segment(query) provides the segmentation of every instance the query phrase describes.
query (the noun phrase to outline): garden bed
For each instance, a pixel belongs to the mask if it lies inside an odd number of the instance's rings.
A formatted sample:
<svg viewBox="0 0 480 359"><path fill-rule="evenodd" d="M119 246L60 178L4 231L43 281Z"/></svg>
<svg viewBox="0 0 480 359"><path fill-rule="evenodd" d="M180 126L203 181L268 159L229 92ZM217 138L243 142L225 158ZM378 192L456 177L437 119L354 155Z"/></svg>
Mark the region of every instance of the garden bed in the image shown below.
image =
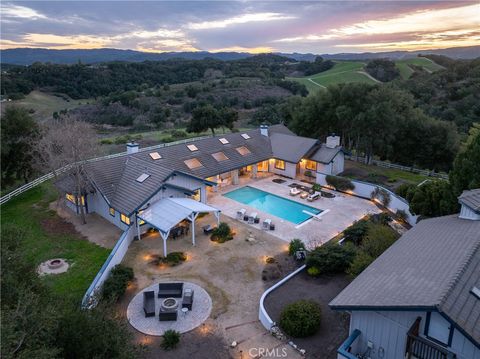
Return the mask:
<svg viewBox="0 0 480 359"><path fill-rule="evenodd" d="M321 318L321 326L317 333L310 337L298 339L293 339L293 342L306 351L306 358L319 358L332 359L337 358L336 350L348 335L349 319L349 315L342 312L335 312L328 307L328 303L335 297L350 283L350 279L345 275L323 276L316 278L309 277L304 270L268 295L265 301L265 308L268 313L274 322L279 322L281 312L285 305L303 299L316 301L320 306L322 311Z"/></svg>

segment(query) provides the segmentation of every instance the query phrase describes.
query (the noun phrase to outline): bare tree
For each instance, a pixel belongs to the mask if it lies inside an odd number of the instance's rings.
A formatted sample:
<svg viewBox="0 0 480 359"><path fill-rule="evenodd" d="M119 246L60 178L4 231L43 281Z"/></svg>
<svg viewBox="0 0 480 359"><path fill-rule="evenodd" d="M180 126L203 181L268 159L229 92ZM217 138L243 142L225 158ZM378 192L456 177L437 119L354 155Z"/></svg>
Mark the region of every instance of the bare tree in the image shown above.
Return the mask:
<svg viewBox="0 0 480 359"><path fill-rule="evenodd" d="M76 204L80 207L80 211L83 223L86 224L85 209L81 202L81 198L86 193L88 185L84 169L85 161L98 155L99 151L98 139L94 130L91 125L72 115L66 115L64 117L50 121L41 127L42 138L36 143L36 152L39 159L39 163L46 169L54 173L56 178L58 174L57 170L67 165L71 166L69 172L74 178L76 193Z"/></svg>

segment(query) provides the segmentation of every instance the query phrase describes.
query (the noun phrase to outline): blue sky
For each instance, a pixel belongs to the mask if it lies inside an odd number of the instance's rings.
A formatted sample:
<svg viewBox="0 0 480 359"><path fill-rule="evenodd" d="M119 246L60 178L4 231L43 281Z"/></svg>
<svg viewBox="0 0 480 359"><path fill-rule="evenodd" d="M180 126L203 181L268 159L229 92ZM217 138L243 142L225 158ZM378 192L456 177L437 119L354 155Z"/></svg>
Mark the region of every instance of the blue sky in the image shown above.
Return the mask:
<svg viewBox="0 0 480 359"><path fill-rule="evenodd" d="M327 53L401 50L413 50L480 45L480 3L457 1L299 1L254 2L244 1L80 1L1 1L1 48L34 47L59 49L107 47L155 52L174 51L239 51L256 53L269 51Z"/></svg>

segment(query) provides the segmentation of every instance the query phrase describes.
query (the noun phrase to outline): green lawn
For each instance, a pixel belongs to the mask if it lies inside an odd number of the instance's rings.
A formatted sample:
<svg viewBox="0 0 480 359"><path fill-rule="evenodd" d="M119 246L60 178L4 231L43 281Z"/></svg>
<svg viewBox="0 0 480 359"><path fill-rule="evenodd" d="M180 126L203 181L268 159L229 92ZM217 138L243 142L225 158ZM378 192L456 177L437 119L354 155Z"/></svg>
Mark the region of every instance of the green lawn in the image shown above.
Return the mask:
<svg viewBox="0 0 480 359"><path fill-rule="evenodd" d="M443 68L443 67L428 59L423 57L409 58L411 59L400 60L396 61L396 65L400 72L402 79L408 79L414 71L409 65L414 65L423 67L426 71L431 72L437 71Z"/></svg>
<svg viewBox="0 0 480 359"><path fill-rule="evenodd" d="M27 192L5 204L1 207L2 215L1 219L2 231L5 226L14 225L24 229L27 233L27 239L20 244L23 251L24 256L36 266L46 260L58 257L67 259L71 266L66 273L44 277L45 282L54 292L62 297L80 301L88 287L108 256L111 251L91 243L76 234L55 233L51 234L47 233L42 225L43 221L54 221L59 218L56 213L48 209L48 204L57 197L52 184L48 182Z"/></svg>
<svg viewBox="0 0 480 359"><path fill-rule="evenodd" d="M53 112L58 112L65 109L72 109L88 102L91 103L96 102L92 99L86 99L76 100L70 99L67 102L64 98L47 93L34 90L23 99L4 103L1 106L7 105L5 106L17 105L28 110L34 109L32 116L38 120L43 120L52 117ZM68 99L68 96L64 97Z"/></svg>
<svg viewBox="0 0 480 359"><path fill-rule="evenodd" d="M287 80L297 81L305 85L310 93L312 93L330 85L341 83L346 83L359 82L373 84L376 82L363 73L364 62L358 61L337 61L333 68L324 72L306 77L296 78L291 77Z"/></svg>

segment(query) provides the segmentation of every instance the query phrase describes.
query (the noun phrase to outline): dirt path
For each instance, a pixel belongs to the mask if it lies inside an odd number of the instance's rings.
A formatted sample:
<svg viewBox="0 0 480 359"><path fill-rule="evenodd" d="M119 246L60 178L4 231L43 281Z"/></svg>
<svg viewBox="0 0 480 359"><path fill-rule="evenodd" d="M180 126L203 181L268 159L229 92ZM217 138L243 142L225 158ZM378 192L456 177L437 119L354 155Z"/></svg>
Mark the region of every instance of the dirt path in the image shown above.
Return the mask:
<svg viewBox="0 0 480 359"><path fill-rule="evenodd" d="M312 78L308 78L308 82L309 81L315 85L320 87L326 89L326 87L320 84L319 84L311 79Z"/></svg>
<svg viewBox="0 0 480 359"><path fill-rule="evenodd" d="M364 71L357 71L357 73L364 75L372 80L377 83L382 83L382 82L378 80L366 72Z"/></svg>

